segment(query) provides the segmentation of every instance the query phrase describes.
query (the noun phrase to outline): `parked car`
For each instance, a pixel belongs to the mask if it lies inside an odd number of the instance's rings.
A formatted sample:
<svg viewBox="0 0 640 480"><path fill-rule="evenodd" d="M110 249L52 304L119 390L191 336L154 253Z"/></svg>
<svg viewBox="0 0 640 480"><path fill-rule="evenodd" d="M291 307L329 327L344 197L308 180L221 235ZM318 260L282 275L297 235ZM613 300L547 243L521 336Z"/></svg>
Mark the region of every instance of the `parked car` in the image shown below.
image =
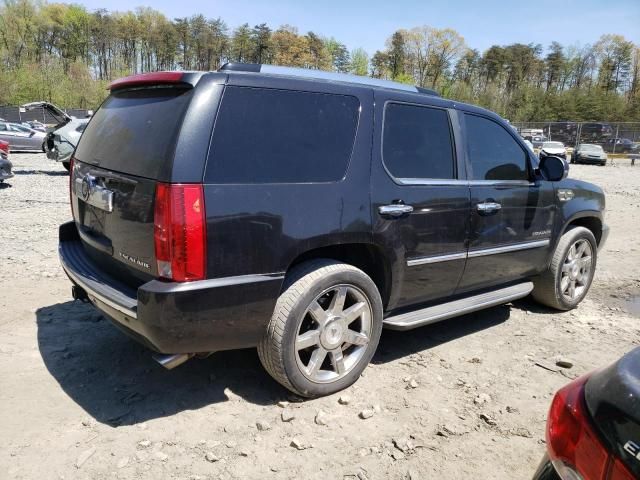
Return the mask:
<svg viewBox="0 0 640 480"><path fill-rule="evenodd" d="M590 163L602 165L606 165L607 159L606 153L600 145L592 144L579 144L574 150L571 156L571 163Z"/></svg>
<svg viewBox="0 0 640 480"><path fill-rule="evenodd" d="M604 222L604 194L598 186L567 177L567 161L551 155L539 161L519 137L498 115L481 108L447 100L427 90L399 83L363 77L265 65L226 64L219 72L169 72L135 75L112 82L109 95L86 128L72 159L70 184L73 221L59 227L59 256L72 285L73 298L90 301L125 331L160 354L155 358L169 369L200 353L256 346L265 369L286 388L308 398L337 392L356 381L374 354L383 327L406 330L531 295L541 303L560 310L574 309L586 296L594 275L598 249L609 234Z"/></svg>
<svg viewBox="0 0 640 480"><path fill-rule="evenodd" d="M627 138L611 138L606 141L603 146L606 151L612 153L640 153L640 144L636 143L631 140Z"/></svg>
<svg viewBox="0 0 640 480"><path fill-rule="evenodd" d="M543 136L533 136L530 140L534 148L542 148L543 143L547 141L548 141L547 137Z"/></svg>
<svg viewBox="0 0 640 480"><path fill-rule="evenodd" d="M538 128L522 128L519 133L522 137L526 139L531 140L532 137L539 136L544 136L544 133L542 129Z"/></svg>
<svg viewBox="0 0 640 480"><path fill-rule="evenodd" d="M553 122L546 125L543 130L546 135L552 140L559 141L571 144L575 143L577 137L578 125L576 122L568 121L560 121L558 122Z"/></svg>
<svg viewBox="0 0 640 480"><path fill-rule="evenodd" d="M14 176L12 172L12 164L9 160L9 143L5 141L0 140L0 183L4 182L4 180L8 179Z"/></svg>
<svg viewBox="0 0 640 480"><path fill-rule="evenodd" d="M47 129L46 125L40 122L36 121L26 121L21 123L23 125L37 131L43 132L47 133Z"/></svg>
<svg viewBox="0 0 640 480"><path fill-rule="evenodd" d="M581 124L580 129L580 141L588 140L595 141L605 141L614 134L614 131L610 124L604 123L597 123L585 123Z"/></svg>
<svg viewBox="0 0 640 480"><path fill-rule="evenodd" d="M46 136L44 144L44 149L49 159L61 162L65 169L69 170L71 156L89 120L88 118L79 119L71 116L58 107L48 102L39 101L26 104L21 106L27 110L31 110L37 108L42 108L55 118L58 123L50 129Z"/></svg>
<svg viewBox="0 0 640 480"><path fill-rule="evenodd" d="M548 415L546 431L547 452L534 476L534 480L561 480L570 479L593 480L632 480L640 478L640 348L636 348L610 367L576 379L556 393Z"/></svg>
<svg viewBox="0 0 640 480"><path fill-rule="evenodd" d="M10 151L10 146L9 142L2 140L0 140L0 157L5 158L3 159L8 159L8 158Z"/></svg>
<svg viewBox="0 0 640 480"><path fill-rule="evenodd" d="M7 122L0 122L0 140L8 141L10 144L13 151L44 151L43 145L46 134L32 129L19 124Z"/></svg>
<svg viewBox="0 0 640 480"><path fill-rule="evenodd" d="M539 153L539 158L541 159L547 156L555 156L560 157L566 159L567 153L566 147L562 142L554 141L547 141L542 144L541 149Z"/></svg>

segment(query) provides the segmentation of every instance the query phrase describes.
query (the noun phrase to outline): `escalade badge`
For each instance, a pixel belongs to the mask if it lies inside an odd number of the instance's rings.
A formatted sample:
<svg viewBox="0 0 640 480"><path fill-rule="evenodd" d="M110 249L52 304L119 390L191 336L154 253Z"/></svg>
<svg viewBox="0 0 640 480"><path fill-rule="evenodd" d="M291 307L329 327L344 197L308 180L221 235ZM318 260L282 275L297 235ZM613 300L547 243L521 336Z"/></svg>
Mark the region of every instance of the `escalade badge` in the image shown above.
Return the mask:
<svg viewBox="0 0 640 480"><path fill-rule="evenodd" d="M137 258L122 252L117 252L120 257L128 262L138 266L146 269L150 269L150 267L149 263L142 261Z"/></svg>

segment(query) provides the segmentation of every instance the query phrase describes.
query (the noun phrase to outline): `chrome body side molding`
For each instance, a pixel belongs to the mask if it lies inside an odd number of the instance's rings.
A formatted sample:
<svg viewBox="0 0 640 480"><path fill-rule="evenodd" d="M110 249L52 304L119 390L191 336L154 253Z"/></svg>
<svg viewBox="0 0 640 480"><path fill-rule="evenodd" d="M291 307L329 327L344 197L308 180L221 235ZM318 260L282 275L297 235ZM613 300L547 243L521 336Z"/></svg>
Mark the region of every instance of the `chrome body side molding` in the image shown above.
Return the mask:
<svg viewBox="0 0 640 480"><path fill-rule="evenodd" d="M544 239L542 240L532 241L519 243L484 249L469 250L468 254L468 258L512 252L522 250L545 247L549 245L550 241L549 239Z"/></svg>
<svg viewBox="0 0 640 480"><path fill-rule="evenodd" d="M449 254L411 258L407 260L407 266L413 266L436 263L455 260L505 253L528 249L545 247L550 244L550 239L543 239L541 240L531 241L484 249L469 250L468 252L458 252Z"/></svg>
<svg viewBox="0 0 640 480"><path fill-rule="evenodd" d="M464 252L456 253L436 256L424 257L415 258L407 260L407 266L415 266L419 265L436 263L455 260L466 259L468 253Z"/></svg>

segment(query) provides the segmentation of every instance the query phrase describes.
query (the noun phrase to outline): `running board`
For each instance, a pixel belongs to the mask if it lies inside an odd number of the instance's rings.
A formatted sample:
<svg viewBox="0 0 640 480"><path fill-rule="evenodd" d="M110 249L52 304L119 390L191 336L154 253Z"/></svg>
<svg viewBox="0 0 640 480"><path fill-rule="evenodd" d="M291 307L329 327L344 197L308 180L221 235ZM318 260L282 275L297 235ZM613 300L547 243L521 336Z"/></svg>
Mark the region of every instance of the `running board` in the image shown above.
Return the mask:
<svg viewBox="0 0 640 480"><path fill-rule="evenodd" d="M506 303L525 297L533 290L533 282L524 283L477 295L441 304L418 310L389 317L383 320L384 327L394 330L409 330L418 327L479 310Z"/></svg>

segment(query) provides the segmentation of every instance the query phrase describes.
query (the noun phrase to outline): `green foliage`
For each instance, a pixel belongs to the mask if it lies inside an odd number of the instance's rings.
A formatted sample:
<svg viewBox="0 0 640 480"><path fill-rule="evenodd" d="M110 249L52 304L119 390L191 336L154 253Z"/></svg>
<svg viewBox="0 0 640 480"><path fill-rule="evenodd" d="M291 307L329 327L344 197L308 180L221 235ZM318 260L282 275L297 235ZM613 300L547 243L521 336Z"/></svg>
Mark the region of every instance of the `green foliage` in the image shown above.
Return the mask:
<svg viewBox="0 0 640 480"><path fill-rule="evenodd" d="M351 53L351 60L350 69L351 73L357 75L364 76L368 75L369 57L366 51L361 48L357 48L359 49L354 49Z"/></svg>
<svg viewBox="0 0 640 480"><path fill-rule="evenodd" d="M386 40L386 48L371 55L361 48L350 50L336 38L326 38L314 32L300 34L294 26L284 25L273 31L265 22L252 27L245 23L230 31L223 20L202 15L171 19L153 8L143 7L128 12L88 11L82 5L45 2L41 0L0 0L0 104L17 104L37 100L46 100L68 107L96 108L106 95L108 83L114 78L135 73L174 69L215 70L228 61L284 65L372 76L436 89L445 97L476 104L494 110L512 121L577 120L640 121L640 48L620 35L603 35L593 46L575 47L552 42L544 53L541 45L529 44L493 45L483 53L469 48L456 30L425 26L397 30Z"/></svg>

